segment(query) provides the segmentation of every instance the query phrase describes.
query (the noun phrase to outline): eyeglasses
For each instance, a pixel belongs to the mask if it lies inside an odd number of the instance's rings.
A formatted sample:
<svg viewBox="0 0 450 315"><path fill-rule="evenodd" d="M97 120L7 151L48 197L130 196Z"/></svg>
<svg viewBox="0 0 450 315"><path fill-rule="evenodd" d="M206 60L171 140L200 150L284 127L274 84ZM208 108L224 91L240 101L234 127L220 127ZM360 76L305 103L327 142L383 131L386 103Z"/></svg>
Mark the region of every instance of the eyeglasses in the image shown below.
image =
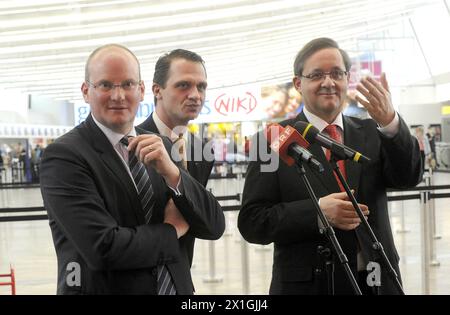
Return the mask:
<svg viewBox="0 0 450 315"><path fill-rule="evenodd" d="M128 80L124 81L120 84L113 84L112 82L106 81L102 81L97 84L92 83L88 80L86 80L87 83L95 89L97 89L103 92L109 92L118 87L122 88L125 91L130 91L135 90L137 86L141 84L142 80L137 82L133 80Z"/></svg>
<svg viewBox="0 0 450 315"><path fill-rule="evenodd" d="M302 75L300 76L309 79L313 81L321 81L325 79L326 75L329 75L332 80L337 81L343 80L343 79L348 73L348 71L346 71L339 69L335 69L329 72L317 71L307 75Z"/></svg>

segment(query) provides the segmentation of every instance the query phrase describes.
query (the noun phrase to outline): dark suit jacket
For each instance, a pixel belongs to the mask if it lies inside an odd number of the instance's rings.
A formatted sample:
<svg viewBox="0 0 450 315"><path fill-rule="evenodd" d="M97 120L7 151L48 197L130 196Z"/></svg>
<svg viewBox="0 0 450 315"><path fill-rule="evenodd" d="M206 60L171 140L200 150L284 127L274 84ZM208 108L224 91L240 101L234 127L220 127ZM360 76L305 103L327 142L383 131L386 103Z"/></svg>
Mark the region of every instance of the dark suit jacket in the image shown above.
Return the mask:
<svg viewBox="0 0 450 315"><path fill-rule="evenodd" d="M190 272L189 246L191 237L199 237L207 239L218 239L224 231L224 217L220 206L214 197L185 171L181 170L182 195L178 196L168 187L162 177L152 168L147 168L154 189L155 205L150 224L145 224L142 208L134 185L123 163L107 138L90 117L46 148L41 165L41 191L48 214L58 261L58 294L156 294L156 266L162 264L166 264L172 276L178 294L193 294L193 287ZM172 198L186 220L190 225L189 236L178 239L174 227L163 223L164 209L169 198ZM68 280L73 274L73 263L77 263L81 272L81 282L79 286ZM170 141L163 136L164 143L170 152ZM138 134L146 131L137 129Z"/></svg>
<svg viewBox="0 0 450 315"><path fill-rule="evenodd" d="M243 203L238 220L238 227L244 238L251 243L268 244L274 242L274 257L270 294L327 294L326 274L323 263L318 257L316 248L320 245L329 245L326 237L319 232L317 213L295 166L289 167L281 161L278 169L274 172L260 172L261 163L260 159L249 164L243 195ZM367 205L370 211L368 221L378 239L383 245L387 256L399 274L398 264L399 258L395 247L389 221L386 192L387 187L401 188L414 186L420 182L422 175L419 147L415 138L411 136L408 127L400 117L400 131L392 140L380 134L373 119L363 120L344 116L344 144L371 158L371 163L363 165L346 161L347 178L350 188L355 189L358 202ZM362 246L362 252L366 261L380 261L370 248L370 239L363 227L359 226L355 231L345 231L335 228L336 235L348 259L352 271L356 274L357 266L358 238ZM340 191L338 185L321 147L317 144L312 144L309 149L323 165L325 169L324 174L319 174L305 165L306 174L318 198ZM337 294L353 294L352 289L342 267L337 261L335 275L335 288ZM393 294L397 292L382 265L382 294ZM296 118L284 121L282 125L294 125L297 120L307 121L303 111ZM252 143L257 143L255 138ZM257 150L256 145L252 150Z"/></svg>
<svg viewBox="0 0 450 315"><path fill-rule="evenodd" d="M189 174L205 187L206 187L214 162L214 160L210 161L205 160L203 154L199 157L199 153L203 152L204 146L200 139L189 133L190 138L189 144L190 144L187 148L187 155L188 159L187 163L187 167ZM160 133L155 123L153 117L153 113L142 123L138 127L150 132L156 133ZM192 264L193 254L194 248L195 238L188 232L186 238L190 239L187 245L189 255L190 267ZM208 211L207 209L204 210Z"/></svg>

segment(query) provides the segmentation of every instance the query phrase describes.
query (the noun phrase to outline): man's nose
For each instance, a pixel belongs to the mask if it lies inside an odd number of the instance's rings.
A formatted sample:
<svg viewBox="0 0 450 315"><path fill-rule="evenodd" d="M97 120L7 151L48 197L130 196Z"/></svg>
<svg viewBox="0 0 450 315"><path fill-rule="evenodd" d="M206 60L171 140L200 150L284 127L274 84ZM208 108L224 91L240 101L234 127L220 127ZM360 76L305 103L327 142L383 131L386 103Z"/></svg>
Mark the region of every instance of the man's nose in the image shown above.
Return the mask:
<svg viewBox="0 0 450 315"><path fill-rule="evenodd" d="M201 96L200 92L197 87L194 86L190 91L189 96L190 99L194 99L196 100L200 99L200 94Z"/></svg>
<svg viewBox="0 0 450 315"><path fill-rule="evenodd" d="M110 93L111 93L111 99L116 100L120 100L124 99L125 92L121 86L122 85L114 85Z"/></svg>
<svg viewBox="0 0 450 315"><path fill-rule="evenodd" d="M325 77L322 81L321 86L327 87L331 86L335 86L335 82L331 77L331 75L327 73L326 75L325 73Z"/></svg>

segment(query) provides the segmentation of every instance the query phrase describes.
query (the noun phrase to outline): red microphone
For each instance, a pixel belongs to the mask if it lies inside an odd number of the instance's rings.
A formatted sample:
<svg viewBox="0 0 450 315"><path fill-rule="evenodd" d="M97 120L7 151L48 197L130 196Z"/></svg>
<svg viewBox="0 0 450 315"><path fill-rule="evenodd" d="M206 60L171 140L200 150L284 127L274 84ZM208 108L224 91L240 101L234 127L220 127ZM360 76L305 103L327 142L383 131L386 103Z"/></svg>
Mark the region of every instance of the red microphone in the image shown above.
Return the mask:
<svg viewBox="0 0 450 315"><path fill-rule="evenodd" d="M298 133L296 129L288 125L285 128L278 124L271 124L266 128L265 135L269 143L272 150L277 153L280 157L288 166L292 166L295 162L299 163L301 160L312 166L320 172L323 172L323 167L306 148L308 148L310 144Z"/></svg>

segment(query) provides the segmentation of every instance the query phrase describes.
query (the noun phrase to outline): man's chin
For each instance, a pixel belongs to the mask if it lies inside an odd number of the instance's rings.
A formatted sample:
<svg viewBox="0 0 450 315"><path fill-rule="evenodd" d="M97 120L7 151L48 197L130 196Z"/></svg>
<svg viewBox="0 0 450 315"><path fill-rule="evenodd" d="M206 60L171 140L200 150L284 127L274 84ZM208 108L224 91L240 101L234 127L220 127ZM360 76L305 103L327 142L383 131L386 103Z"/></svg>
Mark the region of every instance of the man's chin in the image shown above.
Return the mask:
<svg viewBox="0 0 450 315"><path fill-rule="evenodd" d="M187 112L185 116L188 121L197 119L198 115L199 117L199 112Z"/></svg>
<svg viewBox="0 0 450 315"><path fill-rule="evenodd" d="M108 122L111 127L110 128L114 130L119 130L127 127L128 126L133 125L134 119L131 119L123 117L116 117L116 118L111 120Z"/></svg>
<svg viewBox="0 0 450 315"><path fill-rule="evenodd" d="M325 104L321 106L320 107L320 111L328 113L331 113L335 111L339 108L337 105L333 104Z"/></svg>

